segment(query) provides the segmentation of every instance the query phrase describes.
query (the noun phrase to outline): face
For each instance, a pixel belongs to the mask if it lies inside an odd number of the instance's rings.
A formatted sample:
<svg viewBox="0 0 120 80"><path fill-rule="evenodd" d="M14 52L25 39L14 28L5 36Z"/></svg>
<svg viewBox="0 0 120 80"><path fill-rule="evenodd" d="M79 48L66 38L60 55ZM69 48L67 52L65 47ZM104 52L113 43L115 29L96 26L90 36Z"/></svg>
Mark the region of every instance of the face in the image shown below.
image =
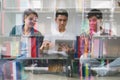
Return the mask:
<svg viewBox="0 0 120 80"><path fill-rule="evenodd" d="M97 19L98 21L97 17L94 16L89 18L89 22L90 30L96 32L97 30Z"/></svg>
<svg viewBox="0 0 120 80"><path fill-rule="evenodd" d="M25 21L25 26L27 26L31 28L32 27L36 24L38 17L34 14L30 14L29 16L25 16L24 23Z"/></svg>
<svg viewBox="0 0 120 80"><path fill-rule="evenodd" d="M62 15L58 15L58 16L55 20L57 24L59 29L65 29L65 27L67 23L68 18L66 16Z"/></svg>

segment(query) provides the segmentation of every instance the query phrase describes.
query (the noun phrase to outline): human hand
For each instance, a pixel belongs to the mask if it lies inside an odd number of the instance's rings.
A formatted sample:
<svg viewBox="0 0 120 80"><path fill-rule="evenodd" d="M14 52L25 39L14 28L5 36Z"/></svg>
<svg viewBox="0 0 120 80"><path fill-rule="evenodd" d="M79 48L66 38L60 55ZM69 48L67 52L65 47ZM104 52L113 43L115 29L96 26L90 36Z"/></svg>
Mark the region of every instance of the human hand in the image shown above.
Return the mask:
<svg viewBox="0 0 120 80"><path fill-rule="evenodd" d="M50 41L46 40L44 42L43 40L42 47L41 45L40 50L49 50L49 47L50 49L53 45Z"/></svg>

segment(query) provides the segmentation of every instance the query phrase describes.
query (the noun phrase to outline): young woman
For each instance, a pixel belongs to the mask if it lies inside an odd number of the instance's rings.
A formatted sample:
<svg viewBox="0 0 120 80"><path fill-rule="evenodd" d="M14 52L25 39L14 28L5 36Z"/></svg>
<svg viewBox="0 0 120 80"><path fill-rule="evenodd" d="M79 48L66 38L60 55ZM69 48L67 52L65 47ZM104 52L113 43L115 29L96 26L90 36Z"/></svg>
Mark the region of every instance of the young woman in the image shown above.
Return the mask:
<svg viewBox="0 0 120 80"><path fill-rule="evenodd" d="M10 33L10 36L20 36L21 38L20 55L23 55L23 59L24 58L28 57L26 56L30 54L32 55L30 56L36 58L37 56L35 55L40 55L36 53L40 51L37 51L41 45L43 40L43 36L42 35L40 31L39 33L39 31L35 29L35 24L36 24L38 20L38 16L37 12L33 11L35 10L30 9L26 9L23 14L23 24L21 25L15 25L12 29ZM26 60L24 59L23 61L19 60L21 64L22 62L23 66L28 66L32 65L31 66L35 64L37 64L40 62L37 60L32 61L34 60ZM35 42L37 41L35 40L38 40L39 38L39 44ZM31 50L30 52L29 49L30 51L29 47L31 47ZM30 41L29 43L29 39L31 39L31 42ZM31 43L31 46L29 44ZM38 48L37 50L35 49Z"/></svg>
<svg viewBox="0 0 120 80"><path fill-rule="evenodd" d="M27 36L33 35L37 35L41 36L42 35L38 30L34 29L34 26L38 20L38 15L35 11L31 9L28 9L24 11L23 16L23 25L16 25L13 27L11 32L10 33L11 36L18 36L29 35Z"/></svg>

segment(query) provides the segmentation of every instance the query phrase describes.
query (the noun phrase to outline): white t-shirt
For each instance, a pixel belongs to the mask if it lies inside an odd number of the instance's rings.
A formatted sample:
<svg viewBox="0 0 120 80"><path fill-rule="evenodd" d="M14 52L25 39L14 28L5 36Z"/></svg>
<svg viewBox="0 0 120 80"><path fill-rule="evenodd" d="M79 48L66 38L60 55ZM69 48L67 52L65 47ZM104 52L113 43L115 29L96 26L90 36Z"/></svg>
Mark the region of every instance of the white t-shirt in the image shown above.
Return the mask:
<svg viewBox="0 0 120 80"><path fill-rule="evenodd" d="M56 29L52 30L51 31L52 34L48 34L44 36L44 42L46 40L52 43L53 46L48 50L48 51L52 53L52 52L56 52L56 48L55 44L56 40L73 40L73 41L76 39L75 35L72 34L67 32L67 31L61 33Z"/></svg>

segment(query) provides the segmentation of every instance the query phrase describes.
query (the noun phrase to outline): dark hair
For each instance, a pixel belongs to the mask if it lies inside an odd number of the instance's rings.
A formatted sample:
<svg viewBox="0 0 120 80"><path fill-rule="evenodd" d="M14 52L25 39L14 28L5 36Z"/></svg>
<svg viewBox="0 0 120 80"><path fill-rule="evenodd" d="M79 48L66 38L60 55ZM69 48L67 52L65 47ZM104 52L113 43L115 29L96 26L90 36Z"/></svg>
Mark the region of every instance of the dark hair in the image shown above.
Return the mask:
<svg viewBox="0 0 120 80"><path fill-rule="evenodd" d="M68 13L67 10L63 9L60 9L56 10L56 15L54 16L58 17L58 15L63 15L67 17L68 17Z"/></svg>
<svg viewBox="0 0 120 80"><path fill-rule="evenodd" d="M87 18L89 19L90 18L94 16L98 18L96 19L102 19L102 12L100 10L96 9L92 9L88 14Z"/></svg>
<svg viewBox="0 0 120 80"><path fill-rule="evenodd" d="M25 16L29 16L31 14L37 15L35 16L38 17L37 11L36 13L34 10L30 9L26 9L23 14L23 21L24 23Z"/></svg>

